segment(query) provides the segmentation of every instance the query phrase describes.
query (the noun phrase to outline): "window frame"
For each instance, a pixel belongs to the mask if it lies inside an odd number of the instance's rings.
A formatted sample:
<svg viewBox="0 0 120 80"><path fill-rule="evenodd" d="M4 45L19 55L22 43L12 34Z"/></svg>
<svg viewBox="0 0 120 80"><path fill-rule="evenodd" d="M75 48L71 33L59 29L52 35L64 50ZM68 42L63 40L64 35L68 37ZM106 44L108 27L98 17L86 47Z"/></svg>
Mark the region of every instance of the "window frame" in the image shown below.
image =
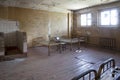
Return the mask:
<svg viewBox="0 0 120 80"><path fill-rule="evenodd" d="M88 13L81 13L80 16L80 26L83 27L88 27L92 26L92 13L90 12L86 12ZM81 25L81 21L82 23L81 19L81 15L86 15L86 17L89 13L91 16L91 18L89 20L87 16L86 18L86 25ZM88 25L88 21L91 20L91 25ZM88 19L88 20L87 21L87 19Z"/></svg>
<svg viewBox="0 0 120 80"><path fill-rule="evenodd" d="M105 27L105 28L115 28L119 26L119 9L117 8L104 9L104 10L99 11L98 22L99 24L98 25L99 25L99 27ZM117 10L117 15L118 17L117 17L117 20L118 21L116 25L111 25L111 24L108 25L103 25L101 24L101 13L105 11L109 11L109 12L113 10ZM111 20L110 23L111 23ZM110 16L111 16L111 15ZM111 17L110 17L111 18Z"/></svg>

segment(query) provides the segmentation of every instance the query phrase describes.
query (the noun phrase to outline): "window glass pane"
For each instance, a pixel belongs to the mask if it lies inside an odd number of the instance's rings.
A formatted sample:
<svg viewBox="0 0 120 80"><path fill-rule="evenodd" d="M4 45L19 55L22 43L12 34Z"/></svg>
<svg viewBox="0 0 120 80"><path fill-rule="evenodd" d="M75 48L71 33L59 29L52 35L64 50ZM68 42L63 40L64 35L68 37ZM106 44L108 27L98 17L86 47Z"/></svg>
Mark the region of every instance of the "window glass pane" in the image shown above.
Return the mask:
<svg viewBox="0 0 120 80"><path fill-rule="evenodd" d="M87 25L90 26L91 24L91 13L87 14Z"/></svg>
<svg viewBox="0 0 120 80"><path fill-rule="evenodd" d="M88 14L81 14L81 26L90 26L92 21L91 20L91 16L92 18L91 13L86 13Z"/></svg>
<svg viewBox="0 0 120 80"><path fill-rule="evenodd" d="M91 19L91 13L88 13L87 16L88 19Z"/></svg>
<svg viewBox="0 0 120 80"><path fill-rule="evenodd" d="M110 12L108 11L103 11L105 12L101 12L101 25L110 25Z"/></svg>
<svg viewBox="0 0 120 80"><path fill-rule="evenodd" d="M113 9L109 10L101 12L101 25L117 25L118 23L118 13L117 9Z"/></svg>
<svg viewBox="0 0 120 80"><path fill-rule="evenodd" d="M81 17L81 25L84 26L86 25L86 14L82 14Z"/></svg>
<svg viewBox="0 0 120 80"><path fill-rule="evenodd" d="M87 20L87 25L91 26L89 25L91 25L91 20Z"/></svg>
<svg viewBox="0 0 120 80"><path fill-rule="evenodd" d="M117 25L118 21L118 14L117 10L111 10L111 25Z"/></svg>

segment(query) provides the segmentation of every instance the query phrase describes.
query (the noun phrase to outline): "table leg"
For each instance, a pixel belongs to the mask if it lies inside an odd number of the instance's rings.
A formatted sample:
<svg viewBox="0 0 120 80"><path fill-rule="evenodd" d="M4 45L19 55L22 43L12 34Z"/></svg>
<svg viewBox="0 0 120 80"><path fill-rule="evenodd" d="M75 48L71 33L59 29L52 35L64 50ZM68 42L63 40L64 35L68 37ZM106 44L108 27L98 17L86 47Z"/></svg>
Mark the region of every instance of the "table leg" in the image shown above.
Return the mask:
<svg viewBox="0 0 120 80"><path fill-rule="evenodd" d="M80 53L81 52L83 51L80 49L80 44L81 46L80 41L79 39L78 44L78 50L75 51Z"/></svg>
<svg viewBox="0 0 120 80"><path fill-rule="evenodd" d="M58 50L60 54L61 52L61 44L58 44L57 47L57 52Z"/></svg>
<svg viewBox="0 0 120 80"><path fill-rule="evenodd" d="M70 51L72 51L72 41L70 44Z"/></svg>
<svg viewBox="0 0 120 80"><path fill-rule="evenodd" d="M48 56L50 56L50 45L48 45Z"/></svg>
<svg viewBox="0 0 120 80"><path fill-rule="evenodd" d="M78 41L78 51L80 48L80 41Z"/></svg>

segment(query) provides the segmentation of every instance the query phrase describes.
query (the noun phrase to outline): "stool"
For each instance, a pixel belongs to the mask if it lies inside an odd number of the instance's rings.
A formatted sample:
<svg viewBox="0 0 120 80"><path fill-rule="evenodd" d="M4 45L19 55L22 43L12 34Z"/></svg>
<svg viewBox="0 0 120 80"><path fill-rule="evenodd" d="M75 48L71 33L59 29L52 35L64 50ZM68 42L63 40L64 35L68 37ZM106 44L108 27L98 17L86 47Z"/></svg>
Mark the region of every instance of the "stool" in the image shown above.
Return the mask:
<svg viewBox="0 0 120 80"><path fill-rule="evenodd" d="M62 42L60 42L58 46L58 50L59 50L61 54L62 50L64 51L66 48L66 43Z"/></svg>

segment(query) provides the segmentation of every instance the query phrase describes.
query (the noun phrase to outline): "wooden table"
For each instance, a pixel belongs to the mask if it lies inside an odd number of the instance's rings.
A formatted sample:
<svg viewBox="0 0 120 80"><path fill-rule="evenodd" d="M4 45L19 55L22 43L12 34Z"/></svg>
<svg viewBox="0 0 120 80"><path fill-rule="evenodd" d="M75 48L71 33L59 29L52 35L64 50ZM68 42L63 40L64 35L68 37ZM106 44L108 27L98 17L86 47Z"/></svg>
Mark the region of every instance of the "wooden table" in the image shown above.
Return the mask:
<svg viewBox="0 0 120 80"><path fill-rule="evenodd" d="M58 41L70 44L70 50L72 50L72 47L73 43L78 43L78 49L80 49L80 43L84 41L85 40L82 40L78 38L62 38Z"/></svg>
<svg viewBox="0 0 120 80"><path fill-rule="evenodd" d="M42 41L42 46L47 46L48 48L48 56L50 56L50 47L52 46L56 46L60 44L58 42L50 41L44 41L43 43Z"/></svg>

